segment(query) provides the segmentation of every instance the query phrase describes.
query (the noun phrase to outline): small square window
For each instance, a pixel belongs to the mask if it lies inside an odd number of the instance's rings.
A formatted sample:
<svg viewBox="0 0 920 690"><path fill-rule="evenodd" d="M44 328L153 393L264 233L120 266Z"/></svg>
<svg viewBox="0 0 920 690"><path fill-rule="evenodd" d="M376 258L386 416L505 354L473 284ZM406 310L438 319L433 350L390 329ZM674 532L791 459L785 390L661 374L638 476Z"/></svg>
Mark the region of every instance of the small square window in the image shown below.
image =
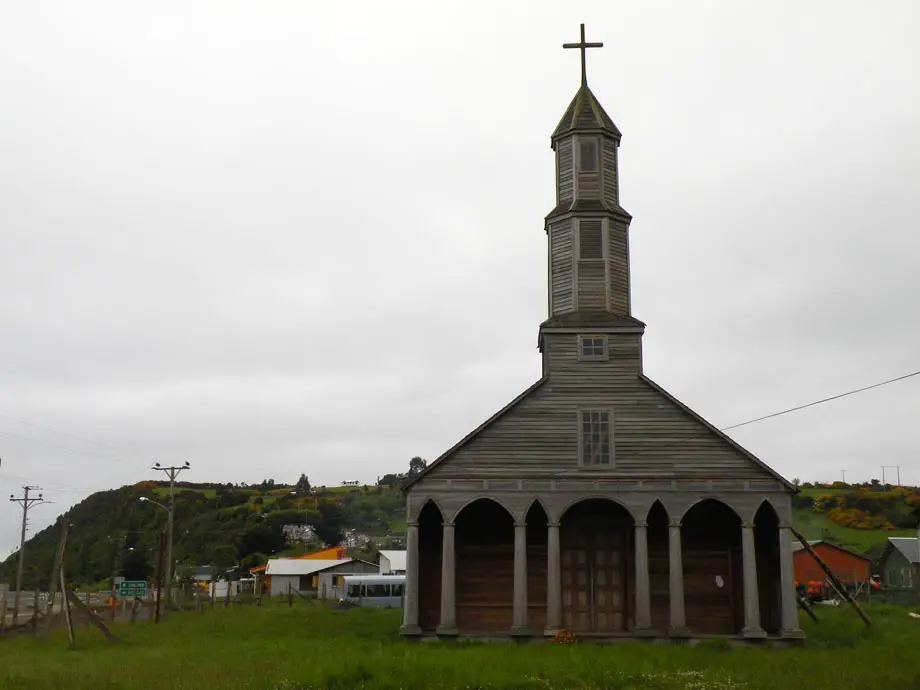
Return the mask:
<svg viewBox="0 0 920 690"><path fill-rule="evenodd" d="M597 141L594 139L581 139L579 143L579 172L597 172Z"/></svg>
<svg viewBox="0 0 920 690"><path fill-rule="evenodd" d="M583 359L607 359L607 340L605 336L601 335L580 336L579 351L579 356Z"/></svg>

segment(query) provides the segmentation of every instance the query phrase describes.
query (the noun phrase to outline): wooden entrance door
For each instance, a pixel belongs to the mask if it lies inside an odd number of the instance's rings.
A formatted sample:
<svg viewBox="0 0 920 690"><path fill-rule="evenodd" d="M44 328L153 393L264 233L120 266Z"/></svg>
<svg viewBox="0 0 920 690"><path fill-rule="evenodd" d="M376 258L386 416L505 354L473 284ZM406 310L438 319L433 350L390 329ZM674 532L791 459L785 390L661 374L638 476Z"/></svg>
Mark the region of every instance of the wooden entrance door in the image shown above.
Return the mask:
<svg viewBox="0 0 920 690"><path fill-rule="evenodd" d="M626 554L629 546L628 531L621 526L593 523L563 525L561 538L563 623L566 628L573 631L590 632L621 632L628 630L627 561Z"/></svg>

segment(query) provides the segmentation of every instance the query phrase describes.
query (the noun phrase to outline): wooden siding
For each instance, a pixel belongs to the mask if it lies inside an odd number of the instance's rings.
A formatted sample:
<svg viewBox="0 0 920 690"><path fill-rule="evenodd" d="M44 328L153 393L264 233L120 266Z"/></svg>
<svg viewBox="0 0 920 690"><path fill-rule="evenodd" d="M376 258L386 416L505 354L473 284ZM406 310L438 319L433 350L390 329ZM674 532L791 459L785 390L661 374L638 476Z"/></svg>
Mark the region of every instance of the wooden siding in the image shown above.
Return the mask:
<svg viewBox="0 0 920 690"><path fill-rule="evenodd" d="M613 313L624 314L629 314L630 308L630 293L628 251L628 232L627 225L613 221L608 221L608 270L610 309Z"/></svg>
<svg viewBox="0 0 920 690"><path fill-rule="evenodd" d="M841 581L848 582L861 582L868 578L870 567L869 560L847 552L825 543L821 543L811 546L819 556ZM824 581L827 576L809 552L804 548L794 553L793 558L795 579L800 582L816 580Z"/></svg>
<svg viewBox="0 0 920 690"><path fill-rule="evenodd" d="M573 262L574 245L572 228L573 224L570 219L550 225L550 257L552 308L553 315L572 311L574 307Z"/></svg>
<svg viewBox="0 0 920 690"><path fill-rule="evenodd" d="M617 207L619 202L618 195L617 151L616 142L606 138L602 138L602 154L601 158L602 164L603 186L603 200L611 207Z"/></svg>
<svg viewBox="0 0 920 690"><path fill-rule="evenodd" d="M578 172L577 193L578 200L599 200L601 196L600 189L600 171L594 171L592 172Z"/></svg>
<svg viewBox="0 0 920 690"><path fill-rule="evenodd" d="M432 468L427 476L433 479L492 477L551 477L558 471L578 471L578 407L612 407L616 415L615 459L608 475L615 477L710 479L763 479L776 481L772 475L723 438L706 427L638 376L638 334L611 334L608 341L611 352L610 360L599 362L578 362L577 357L577 334L549 334L545 335L544 353L549 380L442 463ZM483 410L483 417L488 416L494 410Z"/></svg>
<svg viewBox="0 0 920 690"><path fill-rule="evenodd" d="M606 274L604 261L588 260L579 260L577 270L578 292L578 309L583 310L596 310L601 311L606 309L607 299L605 280Z"/></svg>
<svg viewBox="0 0 920 690"><path fill-rule="evenodd" d="M557 203L570 202L574 199L574 169L573 138L569 137L559 141L557 145Z"/></svg>

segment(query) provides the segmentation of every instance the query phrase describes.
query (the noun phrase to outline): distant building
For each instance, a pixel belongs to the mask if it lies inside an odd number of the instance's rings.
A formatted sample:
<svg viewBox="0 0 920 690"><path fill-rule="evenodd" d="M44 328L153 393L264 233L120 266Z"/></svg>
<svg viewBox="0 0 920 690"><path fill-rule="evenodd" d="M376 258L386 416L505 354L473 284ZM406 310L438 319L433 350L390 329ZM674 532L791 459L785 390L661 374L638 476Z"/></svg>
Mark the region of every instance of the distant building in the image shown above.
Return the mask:
<svg viewBox="0 0 920 690"><path fill-rule="evenodd" d="M844 583L862 583L870 577L871 560L837 545L821 540L808 541L812 548L839 580ZM796 541L792 545L795 580L800 583L819 581L823 582L827 579L827 575L814 558L800 542Z"/></svg>
<svg viewBox="0 0 920 690"><path fill-rule="evenodd" d="M884 586L894 588L920 588L920 538L889 537L882 555L879 560L879 568Z"/></svg>
<svg viewBox="0 0 920 690"><path fill-rule="evenodd" d="M327 548L306 554L302 554L284 559L275 559L278 560L342 560L346 558L344 549L340 546L336 546ZM271 580L271 576L266 574L267 564L266 564L249 569L250 574L256 578L258 582L264 584L266 588L270 588Z"/></svg>
<svg viewBox="0 0 920 690"><path fill-rule="evenodd" d="M312 525L296 524L289 524L282 527L283 534L287 543L304 543L317 540L315 529Z"/></svg>
<svg viewBox="0 0 920 690"><path fill-rule="evenodd" d="M310 559L274 559L269 561L265 572L270 581L269 593L273 596L282 596L292 592L304 597L329 599L341 597L342 577L346 575L363 574L374 574L378 568L373 564L353 559L330 560Z"/></svg>
<svg viewBox="0 0 920 690"><path fill-rule="evenodd" d="M366 548L371 541L371 537L364 533L360 533L353 529L346 531L340 545L346 549L361 549Z"/></svg>
<svg viewBox="0 0 920 690"><path fill-rule="evenodd" d="M379 562L378 566L380 575L404 575L406 571L406 551L390 550L383 550L379 552Z"/></svg>

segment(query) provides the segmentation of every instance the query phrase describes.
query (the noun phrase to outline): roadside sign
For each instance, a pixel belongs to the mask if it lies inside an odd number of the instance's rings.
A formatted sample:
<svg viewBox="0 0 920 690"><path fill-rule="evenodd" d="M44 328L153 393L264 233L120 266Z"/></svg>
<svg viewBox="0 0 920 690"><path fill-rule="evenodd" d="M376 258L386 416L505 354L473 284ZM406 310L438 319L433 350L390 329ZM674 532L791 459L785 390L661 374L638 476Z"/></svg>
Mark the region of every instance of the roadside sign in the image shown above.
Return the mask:
<svg viewBox="0 0 920 690"><path fill-rule="evenodd" d="M118 586L118 595L123 598L130 598L137 597L142 598L146 597L147 591L147 581L122 581Z"/></svg>

